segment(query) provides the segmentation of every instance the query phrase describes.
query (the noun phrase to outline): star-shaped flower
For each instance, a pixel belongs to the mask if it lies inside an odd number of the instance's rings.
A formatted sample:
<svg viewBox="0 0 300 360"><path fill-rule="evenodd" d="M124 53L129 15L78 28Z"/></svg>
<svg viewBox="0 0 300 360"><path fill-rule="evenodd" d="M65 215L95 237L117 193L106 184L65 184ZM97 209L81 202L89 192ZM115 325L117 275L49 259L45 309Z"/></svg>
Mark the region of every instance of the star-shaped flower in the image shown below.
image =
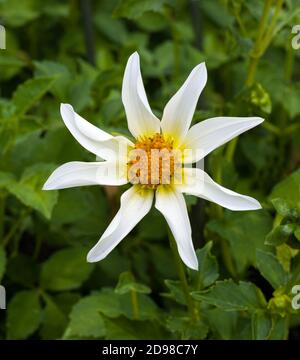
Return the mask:
<svg viewBox="0 0 300 360"><path fill-rule="evenodd" d="M122 99L125 109L129 130L135 139L134 143L123 136L113 136L89 123L74 111L71 105L61 104L61 114L65 124L77 141L85 148L97 156L97 162L69 162L55 170L44 185L44 190L60 189L88 185L123 185L129 183L133 184L121 197L120 209L98 242L89 252L87 258L90 263L104 259L150 210L155 196L155 206L165 218L176 241L179 254L186 265L194 270L198 269L198 262L193 245L190 222L183 193L194 195L216 203L231 210L253 210L261 208L259 202L250 197L236 193L217 184L202 170L191 166L212 151L235 137L261 123L263 119L256 117L215 117L198 123L190 128L191 123L198 99L207 81L207 71L204 63L197 65L177 92L170 100L165 107L161 121L152 113L146 95L141 75L138 53L130 55L125 71L122 89ZM166 158L163 149L168 152Z"/></svg>

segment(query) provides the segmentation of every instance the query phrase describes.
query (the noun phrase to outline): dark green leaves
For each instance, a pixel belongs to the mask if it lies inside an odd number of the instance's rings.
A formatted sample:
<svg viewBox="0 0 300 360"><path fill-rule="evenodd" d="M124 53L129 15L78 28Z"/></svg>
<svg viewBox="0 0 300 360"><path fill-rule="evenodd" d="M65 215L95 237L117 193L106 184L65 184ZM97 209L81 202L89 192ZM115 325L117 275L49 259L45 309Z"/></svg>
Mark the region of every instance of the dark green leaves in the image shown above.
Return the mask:
<svg viewBox="0 0 300 360"><path fill-rule="evenodd" d="M215 286L206 291L202 291L191 293L196 300L204 302L222 309L225 311L248 311L250 312L265 308L267 304L265 299L261 291L254 284L247 282L243 282L235 283L231 280L227 280L223 281L218 281Z"/></svg>
<svg viewBox="0 0 300 360"><path fill-rule="evenodd" d="M160 12L165 4L169 4L173 2L172 0L120 0L118 5L114 11L114 16L119 17L125 17L130 19L134 19L140 17L144 13L148 11Z"/></svg>
<svg viewBox="0 0 300 360"><path fill-rule="evenodd" d="M298 208L297 207L300 201L300 169L297 170L275 186L270 196L270 199L274 199L279 198L283 199L288 203L290 207L294 208Z"/></svg>
<svg viewBox="0 0 300 360"><path fill-rule="evenodd" d="M24 339L36 331L41 321L42 317L39 295L36 290L32 290L28 291L23 291L16 294L13 298L8 305L7 326L7 339Z"/></svg>
<svg viewBox="0 0 300 360"><path fill-rule="evenodd" d="M92 337L97 338L103 337L106 333L104 321L100 314L101 304L97 295L91 295L91 296L84 298L75 305L70 315L70 322L66 331L65 337L79 337L88 338Z"/></svg>
<svg viewBox="0 0 300 360"><path fill-rule="evenodd" d="M257 266L262 275L270 282L274 289L276 289L286 284L288 277L288 273L284 271L283 267L279 262L276 256L269 252L263 251L258 249L256 254L257 262Z"/></svg>
<svg viewBox="0 0 300 360"><path fill-rule="evenodd" d="M70 290L78 288L90 275L94 267L92 264L86 262L86 256L87 250L84 248L79 247L75 248L65 249L57 252L44 263L43 262L41 273L41 286L45 289L56 291Z"/></svg>
<svg viewBox="0 0 300 360"><path fill-rule="evenodd" d="M43 185L53 169L53 165L43 164L38 164L26 169L21 177L20 181L11 181L7 186L8 191L15 196L25 205L38 211L42 214L48 219L50 219L53 208L57 201L58 194L57 191L43 191L42 189Z"/></svg>
<svg viewBox="0 0 300 360"><path fill-rule="evenodd" d="M198 272L191 271L191 279L193 286L196 290L201 290L213 284L217 280L219 275L218 270L218 264L216 258L211 253L213 242L208 242L203 248L196 251L198 260L199 266Z"/></svg>
<svg viewBox="0 0 300 360"><path fill-rule="evenodd" d="M260 210L261 211L246 212L242 212L238 214L231 212L226 212L223 220L213 220L208 224L208 228L230 243L230 251L235 261L238 271L240 272L244 271L247 266L256 264L256 249L267 249L264 244L266 235L270 232L272 224L271 218L267 212Z"/></svg>
<svg viewBox="0 0 300 360"><path fill-rule="evenodd" d="M13 101L16 108L14 115L19 117L25 114L51 87L55 81L55 77L42 77L38 78L31 79L19 86L13 96Z"/></svg>

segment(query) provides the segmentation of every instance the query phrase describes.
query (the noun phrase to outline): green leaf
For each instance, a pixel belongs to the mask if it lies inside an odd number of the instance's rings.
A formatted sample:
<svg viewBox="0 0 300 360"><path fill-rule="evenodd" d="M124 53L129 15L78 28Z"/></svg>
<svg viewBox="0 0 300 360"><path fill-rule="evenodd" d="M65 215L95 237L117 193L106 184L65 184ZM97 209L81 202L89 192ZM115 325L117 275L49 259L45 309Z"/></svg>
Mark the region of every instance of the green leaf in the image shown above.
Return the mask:
<svg viewBox="0 0 300 360"><path fill-rule="evenodd" d="M49 290L60 291L75 289L81 286L82 283L87 280L94 268L94 264L86 263L86 249L81 247L76 247L74 248L69 248L61 250L55 253L45 262L42 265L40 282L42 287Z"/></svg>
<svg viewBox="0 0 300 360"><path fill-rule="evenodd" d="M41 61L34 61L35 69L36 69L35 74L36 78L49 77L55 77L54 81L52 85L48 90L61 100L66 100L67 98L68 90L70 85L70 81L72 81L72 75L68 68L64 65L59 63L47 60Z"/></svg>
<svg viewBox="0 0 300 360"><path fill-rule="evenodd" d="M106 339L113 340L148 340L150 339L159 340L166 337L166 335L163 331L161 327L156 323L151 321L130 321L123 317L116 319L111 319L105 318L105 324L107 333L106 334Z"/></svg>
<svg viewBox="0 0 300 360"><path fill-rule="evenodd" d="M256 249L268 250L268 247L264 243L266 235L269 233L272 227L272 220L270 216L266 211L260 210L261 211L237 213L229 212L225 213L224 219L220 220L213 220L208 223L208 229L216 233L221 237L229 242L230 246L230 250L237 266L237 269L239 273L244 271L249 265L256 265Z"/></svg>
<svg viewBox="0 0 300 360"><path fill-rule="evenodd" d="M118 4L113 13L114 17L125 17L129 19L135 19L139 17L148 11L159 12L163 11L163 6L167 4L172 4L172 0L120 0Z"/></svg>
<svg viewBox="0 0 300 360"><path fill-rule="evenodd" d="M167 319L166 325L170 332L175 334L177 338L184 340L195 339L199 340L201 339L205 339L209 330L207 325L201 319L196 322L191 322L191 318L187 317L172 316Z"/></svg>
<svg viewBox="0 0 300 360"><path fill-rule="evenodd" d="M255 340L266 340L268 337L272 327L272 320L270 316L271 315L264 311L257 311L252 314L251 322L252 330L252 339Z"/></svg>
<svg viewBox="0 0 300 360"><path fill-rule="evenodd" d="M296 228L296 224L288 223L290 224L280 225L275 227L267 236L265 242L265 244L269 245L276 246L280 245L286 242L293 234Z"/></svg>
<svg viewBox="0 0 300 360"><path fill-rule="evenodd" d="M6 188L8 184L9 186L9 183L14 181L15 180L15 176L12 174L8 172L1 172L0 170L0 188L2 187Z"/></svg>
<svg viewBox="0 0 300 360"><path fill-rule="evenodd" d="M7 315L7 339L25 339L35 332L39 326L41 321L42 315L38 292L35 290L31 290L27 291L22 291L17 293L8 304Z"/></svg>
<svg viewBox="0 0 300 360"><path fill-rule="evenodd" d="M280 198L284 200L288 203L288 206L292 208L296 208L299 206L300 200L300 169L298 169L274 187L270 195L270 199L272 200L273 199Z"/></svg>
<svg viewBox="0 0 300 360"><path fill-rule="evenodd" d="M42 339L48 340L61 338L66 327L68 321L66 316L63 312L50 296L46 296L45 299L46 305L43 314L43 320L40 332Z"/></svg>
<svg viewBox="0 0 300 360"><path fill-rule="evenodd" d="M53 165L43 164L36 164L26 169L23 174L20 181L11 181L7 184L7 188L11 194L15 195L21 202L30 207L38 211L42 214L48 219L50 219L53 208L57 201L58 195L57 191L43 191L42 189L43 185L53 169Z"/></svg>
<svg viewBox="0 0 300 360"><path fill-rule="evenodd" d="M199 268L197 272L190 270L190 274L192 285L195 290L201 290L213 284L217 280L219 276L218 269L218 264L216 258L211 253L211 249L213 245L212 241L209 241L203 248L196 250L197 258L198 258Z"/></svg>
<svg viewBox="0 0 300 360"><path fill-rule="evenodd" d="M132 273L128 272L124 272L120 274L119 281L116 287L115 292L119 294L124 294L133 291L140 293L149 294L152 290L147 286L143 284L136 282L135 281L133 276Z"/></svg>
<svg viewBox="0 0 300 360"><path fill-rule="evenodd" d="M5 271L6 265L6 254L5 250L1 244L0 247L0 284L3 277Z"/></svg>
<svg viewBox="0 0 300 360"><path fill-rule="evenodd" d="M44 95L51 87L56 79L56 77L42 77L30 79L18 86L18 87L14 94L12 99L16 108L15 116L21 117L34 105L35 105L40 98L44 96Z"/></svg>
<svg viewBox="0 0 300 360"><path fill-rule="evenodd" d="M226 312L219 308L214 308L212 309L205 310L205 317L209 325L211 331L213 331L213 338L216 339L228 340L233 339L235 331L238 325L238 312L230 311L232 312Z"/></svg>
<svg viewBox="0 0 300 360"><path fill-rule="evenodd" d="M0 11L2 15L4 24L8 24L12 26L21 26L33 20L38 17L39 13L36 7L36 2L33 0L29 0L21 2L17 0L5 0L0 2Z"/></svg>
<svg viewBox="0 0 300 360"><path fill-rule="evenodd" d="M184 305L186 304L186 300L183 292L181 282L177 280L172 280L166 279L164 282L170 292L168 293L163 293L162 295L168 298L170 298L177 302L178 303Z"/></svg>
<svg viewBox="0 0 300 360"><path fill-rule="evenodd" d="M275 198L271 201L276 210L282 217L286 218L297 219L298 215L297 210L294 208L292 208L290 207L288 202L283 199L279 198Z"/></svg>
<svg viewBox="0 0 300 360"><path fill-rule="evenodd" d="M268 340L286 340L288 336L288 330L289 322L288 317L282 317L274 315L272 318L272 327L270 333L268 337Z"/></svg>
<svg viewBox="0 0 300 360"><path fill-rule="evenodd" d="M70 338L74 337L89 338L91 337L96 338L102 338L106 333L105 325L102 317L100 313L101 303L99 303L99 295L91 295L80 300L73 308L70 314L70 322L65 333L64 338Z"/></svg>
<svg viewBox="0 0 300 360"><path fill-rule="evenodd" d="M286 284L288 277L288 273L285 272L282 266L276 257L276 256L269 252L264 251L257 249L257 267L260 272L265 279L269 281L273 288L276 289Z"/></svg>
<svg viewBox="0 0 300 360"><path fill-rule="evenodd" d="M255 311L259 309L264 309L267 304L263 294L254 284L247 282L242 281L237 284L230 280L226 280L222 281L217 281L216 284L206 291L200 291L192 292L192 296L197 300L213 305L226 311Z"/></svg>

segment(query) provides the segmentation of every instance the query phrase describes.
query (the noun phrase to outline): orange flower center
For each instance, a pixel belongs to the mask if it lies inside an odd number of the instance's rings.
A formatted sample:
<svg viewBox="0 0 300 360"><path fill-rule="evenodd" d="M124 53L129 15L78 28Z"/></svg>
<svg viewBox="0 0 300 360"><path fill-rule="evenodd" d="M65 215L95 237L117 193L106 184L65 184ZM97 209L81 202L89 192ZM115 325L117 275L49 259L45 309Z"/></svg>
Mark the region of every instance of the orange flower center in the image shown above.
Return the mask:
<svg viewBox="0 0 300 360"><path fill-rule="evenodd" d="M140 184L148 188L154 189L159 185L164 185L169 184L173 181L177 168L181 167L180 155L173 149L173 139L165 137L161 134L157 133L149 137L140 137L135 144L134 148L129 151L128 158L128 180L133 184Z"/></svg>

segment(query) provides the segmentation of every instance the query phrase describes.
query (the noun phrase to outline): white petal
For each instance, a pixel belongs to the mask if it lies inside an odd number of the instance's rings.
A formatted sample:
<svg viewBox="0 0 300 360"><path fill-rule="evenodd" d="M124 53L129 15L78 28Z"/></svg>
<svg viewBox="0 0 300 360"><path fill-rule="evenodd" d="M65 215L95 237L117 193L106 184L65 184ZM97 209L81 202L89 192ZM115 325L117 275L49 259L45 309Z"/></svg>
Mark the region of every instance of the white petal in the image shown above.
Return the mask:
<svg viewBox="0 0 300 360"><path fill-rule="evenodd" d="M165 107L161 124L162 132L166 135L173 136L176 143L180 144L186 135L191 123L198 99L207 81L207 72L205 63L201 63L193 69L189 76L182 86L177 92L169 101Z"/></svg>
<svg viewBox="0 0 300 360"><path fill-rule="evenodd" d="M72 106L68 104L61 104L61 115L65 124L71 133L78 142L86 149L99 157L103 159L109 159L116 158L120 150L120 145L122 144L133 145L129 140L122 136L114 137L98 128L87 121L75 112Z"/></svg>
<svg viewBox="0 0 300 360"><path fill-rule="evenodd" d="M186 138L184 142L184 147L187 149L191 149L192 158L185 159L186 162L196 162L218 147L244 132L258 125L263 122L263 119L258 117L215 117L198 123L191 127L187 134Z"/></svg>
<svg viewBox="0 0 300 360"><path fill-rule="evenodd" d="M191 228L186 205L183 195L179 192L170 188L166 190L163 186L159 186L156 192L156 201L155 206L164 216L169 226L176 241L178 250L182 260L187 266L195 270L198 270L198 262L193 245L191 234Z"/></svg>
<svg viewBox="0 0 300 360"><path fill-rule="evenodd" d="M233 191L223 187L212 180L207 173L200 169L192 168L184 168L184 178L185 184L181 185L177 185L177 189L185 193L203 198L216 203L225 208L236 211L253 210L261 209L261 205L257 200L253 198L248 196L242 195Z"/></svg>
<svg viewBox="0 0 300 360"><path fill-rule="evenodd" d="M121 204L120 209L96 245L89 251L87 258L88 262L94 262L99 261L106 257L119 243L151 209L153 198L153 191L149 190L141 190L139 186L133 186L121 196Z"/></svg>
<svg viewBox="0 0 300 360"><path fill-rule="evenodd" d="M127 63L124 75L122 89L122 99L125 109L129 130L135 138L145 135L152 135L160 132L160 121L152 112L147 99L140 70L139 54L136 52L130 56Z"/></svg>
<svg viewBox="0 0 300 360"><path fill-rule="evenodd" d="M126 167L112 161L100 162L78 162L74 161L62 165L53 172L44 185L43 190L50 190L67 188L80 186L93 185L122 185L127 183L127 177L124 168Z"/></svg>

